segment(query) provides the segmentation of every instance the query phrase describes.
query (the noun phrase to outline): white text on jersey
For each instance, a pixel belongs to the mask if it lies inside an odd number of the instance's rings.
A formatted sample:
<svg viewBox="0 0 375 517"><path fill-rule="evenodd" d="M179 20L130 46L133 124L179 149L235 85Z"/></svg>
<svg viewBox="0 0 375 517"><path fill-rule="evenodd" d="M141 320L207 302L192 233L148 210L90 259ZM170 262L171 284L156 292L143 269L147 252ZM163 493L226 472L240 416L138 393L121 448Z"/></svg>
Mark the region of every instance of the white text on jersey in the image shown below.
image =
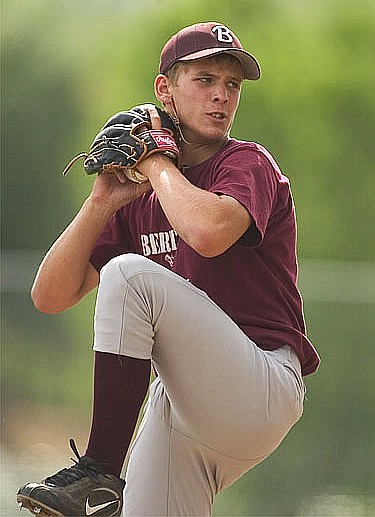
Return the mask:
<svg viewBox="0 0 375 517"><path fill-rule="evenodd" d="M140 235L143 253L144 256L155 255L164 253L168 253L177 249L177 233L173 229L163 232L144 234Z"/></svg>

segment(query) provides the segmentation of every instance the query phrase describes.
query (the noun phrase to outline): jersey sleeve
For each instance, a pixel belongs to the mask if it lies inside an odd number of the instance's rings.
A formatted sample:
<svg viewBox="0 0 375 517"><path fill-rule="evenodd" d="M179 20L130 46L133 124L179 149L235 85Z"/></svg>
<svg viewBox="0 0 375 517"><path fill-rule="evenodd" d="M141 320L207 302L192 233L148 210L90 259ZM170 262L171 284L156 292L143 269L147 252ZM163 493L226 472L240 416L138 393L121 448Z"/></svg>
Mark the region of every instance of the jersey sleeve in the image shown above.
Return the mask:
<svg viewBox="0 0 375 517"><path fill-rule="evenodd" d="M276 164L271 162L266 153L257 149L249 148L245 146L240 146L223 159L218 167L216 176L209 190L214 193L233 197L247 209L253 221L249 229L241 239L241 243L256 247L260 245L264 237L274 204L278 186L278 178L281 174Z"/></svg>
<svg viewBox="0 0 375 517"><path fill-rule="evenodd" d="M104 265L110 260L116 256L126 253L135 252L135 247L128 226L126 217L124 211L120 210L115 213L104 228L95 245L90 258L90 263L97 269L98 273Z"/></svg>

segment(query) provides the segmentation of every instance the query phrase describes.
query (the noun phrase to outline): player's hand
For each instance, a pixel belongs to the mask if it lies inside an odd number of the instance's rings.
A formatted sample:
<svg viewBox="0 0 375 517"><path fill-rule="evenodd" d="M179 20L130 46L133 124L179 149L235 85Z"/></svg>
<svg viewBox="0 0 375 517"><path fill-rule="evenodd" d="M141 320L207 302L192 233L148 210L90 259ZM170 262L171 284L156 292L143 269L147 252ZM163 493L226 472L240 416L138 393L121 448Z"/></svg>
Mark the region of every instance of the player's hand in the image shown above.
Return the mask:
<svg viewBox="0 0 375 517"><path fill-rule="evenodd" d="M161 119L155 106L151 104L147 106L147 110L150 114L151 126L152 129L162 129L162 124Z"/></svg>
<svg viewBox="0 0 375 517"><path fill-rule="evenodd" d="M139 183L147 182L147 178L139 172L138 165L149 156L157 153L164 154L177 163L179 159L180 151L176 142L177 129L171 117L164 111L150 103L137 106L127 111L123 111L113 115L96 135L87 153L80 153L70 162L64 170L65 175L79 157L84 157L84 170L88 175L104 173L108 168L111 173L115 173L121 183L124 174L129 180Z"/></svg>
<svg viewBox="0 0 375 517"><path fill-rule="evenodd" d="M154 160L158 160L162 164L164 160L170 164L172 160L167 156L161 153L157 153L149 156L144 159L138 164L137 169L141 174L147 178L149 177L149 168L151 164ZM147 110L150 116L151 124L151 128L154 129L159 130L163 127L161 119L157 110L155 106L151 104L147 105Z"/></svg>
<svg viewBox="0 0 375 517"><path fill-rule="evenodd" d="M121 170L116 170L115 166L108 169L96 177L90 196L91 200L103 208L113 213L132 201L136 199L152 188L150 182L145 182L140 184L130 181Z"/></svg>
<svg viewBox="0 0 375 517"><path fill-rule="evenodd" d="M90 197L94 201L107 209L112 211L113 213L130 202L136 199L152 188L148 181L140 184L130 181L125 175L122 169L113 165L98 175L95 181L93 189ZM161 119L155 106L151 104L146 107L150 115L151 125L152 129L162 129L162 124ZM140 165L142 169L141 173L148 177L147 173L148 169L148 162L153 158L150 156L142 161ZM166 156L165 160L170 160ZM160 153L157 158L161 157Z"/></svg>

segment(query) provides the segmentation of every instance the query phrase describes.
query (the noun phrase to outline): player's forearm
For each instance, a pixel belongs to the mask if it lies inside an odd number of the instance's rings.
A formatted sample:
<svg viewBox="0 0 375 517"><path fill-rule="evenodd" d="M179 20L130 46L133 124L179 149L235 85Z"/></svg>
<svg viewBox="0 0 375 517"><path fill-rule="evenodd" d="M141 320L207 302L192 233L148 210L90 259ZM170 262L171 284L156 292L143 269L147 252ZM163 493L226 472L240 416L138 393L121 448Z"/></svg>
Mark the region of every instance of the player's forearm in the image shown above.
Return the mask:
<svg viewBox="0 0 375 517"><path fill-rule="evenodd" d="M245 215L241 212L242 206L238 210L237 201L222 197L194 186L179 172L169 160L164 157L158 155L147 160L147 175L169 221L180 237L196 251L202 255L208 257L215 256L223 252L234 243L247 228L250 223L250 217L244 208Z"/></svg>
<svg viewBox="0 0 375 517"><path fill-rule="evenodd" d="M52 313L62 312L76 303L95 286L95 277L89 264L89 259L95 243L110 216L110 211L106 208L100 208L88 198L74 219L49 250L39 268L32 289L32 298L36 307L43 312ZM87 275L90 268L91 275Z"/></svg>

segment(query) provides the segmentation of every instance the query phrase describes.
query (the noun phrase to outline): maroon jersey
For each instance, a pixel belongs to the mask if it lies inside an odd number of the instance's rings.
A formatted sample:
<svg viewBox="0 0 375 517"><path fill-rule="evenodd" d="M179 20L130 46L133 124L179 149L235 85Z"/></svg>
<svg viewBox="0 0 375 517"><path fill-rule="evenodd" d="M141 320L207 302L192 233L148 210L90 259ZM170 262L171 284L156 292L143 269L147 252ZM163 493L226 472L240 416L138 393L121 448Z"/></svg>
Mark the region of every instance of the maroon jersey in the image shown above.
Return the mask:
<svg viewBox="0 0 375 517"><path fill-rule="evenodd" d="M214 193L228 195L239 201L249 212L253 221L246 233L226 251L217 257L209 258L202 257L184 242L171 227L154 192L149 192L121 209L110 220L98 240L91 256L91 262L98 270L113 257L128 252L141 254L169 268L206 292L260 348L271 350L276 349L287 344L294 348L301 361L303 374L307 375L314 372L319 364L319 357L306 335L302 301L297 285L296 230L295 210L288 179L284 176L268 151L258 144L230 139L222 149L203 163L184 168L184 174L193 185Z"/></svg>

